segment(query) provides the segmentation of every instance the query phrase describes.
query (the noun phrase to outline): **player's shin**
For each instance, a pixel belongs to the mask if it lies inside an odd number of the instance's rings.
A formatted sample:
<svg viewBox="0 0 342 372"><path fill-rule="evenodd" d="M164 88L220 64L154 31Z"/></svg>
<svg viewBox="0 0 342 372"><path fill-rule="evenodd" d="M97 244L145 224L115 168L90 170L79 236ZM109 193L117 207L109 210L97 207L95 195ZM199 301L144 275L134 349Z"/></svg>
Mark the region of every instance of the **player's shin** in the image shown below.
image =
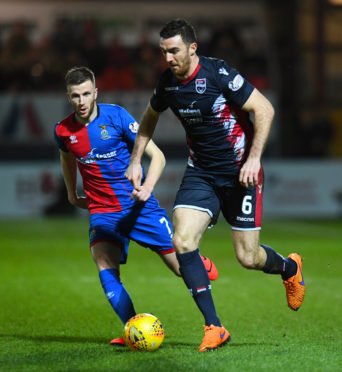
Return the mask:
<svg viewBox="0 0 342 372"><path fill-rule="evenodd" d="M136 314L132 301L128 293L120 280L117 276L115 269L106 269L101 271L100 271L99 275L102 286L104 290L106 296L112 307L123 323L125 324L127 321L129 319Z"/></svg>
<svg viewBox="0 0 342 372"><path fill-rule="evenodd" d="M207 271L199 254L199 250L197 249L194 251L176 255L179 262L181 274L186 285L194 299L199 309L202 313L205 319L205 324L209 326L211 325L220 326L222 325L217 315L213 301L211 291L211 286Z"/></svg>

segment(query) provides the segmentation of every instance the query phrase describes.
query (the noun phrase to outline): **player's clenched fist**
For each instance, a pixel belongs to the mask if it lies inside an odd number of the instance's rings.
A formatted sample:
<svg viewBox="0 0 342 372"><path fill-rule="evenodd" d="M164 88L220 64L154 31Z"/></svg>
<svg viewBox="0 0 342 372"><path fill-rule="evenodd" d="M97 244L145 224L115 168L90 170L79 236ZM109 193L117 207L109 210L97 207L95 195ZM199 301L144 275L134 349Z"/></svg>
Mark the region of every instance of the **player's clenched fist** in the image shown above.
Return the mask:
<svg viewBox="0 0 342 372"><path fill-rule="evenodd" d="M140 163L130 163L125 173L125 176L130 182L134 188L134 189L139 190L140 186L141 186L142 174L142 168Z"/></svg>

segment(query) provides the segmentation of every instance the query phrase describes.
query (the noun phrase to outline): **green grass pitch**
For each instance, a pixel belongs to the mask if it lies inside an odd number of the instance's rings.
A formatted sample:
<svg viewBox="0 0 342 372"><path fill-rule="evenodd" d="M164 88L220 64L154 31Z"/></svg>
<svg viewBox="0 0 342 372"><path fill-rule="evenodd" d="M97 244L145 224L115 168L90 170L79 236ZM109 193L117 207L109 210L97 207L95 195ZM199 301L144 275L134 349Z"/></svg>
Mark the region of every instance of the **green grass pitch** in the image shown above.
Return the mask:
<svg viewBox="0 0 342 372"><path fill-rule="evenodd" d="M218 316L232 335L232 343L213 352L199 353L197 349L203 337L203 320L181 279L174 276L154 253L132 243L127 265L122 266L121 277L134 301L137 312L151 312L161 319L167 336L157 352L134 352L124 348L114 348L109 345L110 338L122 336L123 327L107 302L98 279L97 271L89 253L87 233L88 223L83 218L67 218L0 221L0 371L214 371L342 371L342 221L265 221L261 236L264 243L272 246L285 255L297 250L303 257L303 273L308 288L303 307L296 313L287 308L284 286L278 276L243 269L234 257L228 225L221 221L215 228L207 231L201 245L201 252L214 260L219 271L219 279L211 284Z"/></svg>

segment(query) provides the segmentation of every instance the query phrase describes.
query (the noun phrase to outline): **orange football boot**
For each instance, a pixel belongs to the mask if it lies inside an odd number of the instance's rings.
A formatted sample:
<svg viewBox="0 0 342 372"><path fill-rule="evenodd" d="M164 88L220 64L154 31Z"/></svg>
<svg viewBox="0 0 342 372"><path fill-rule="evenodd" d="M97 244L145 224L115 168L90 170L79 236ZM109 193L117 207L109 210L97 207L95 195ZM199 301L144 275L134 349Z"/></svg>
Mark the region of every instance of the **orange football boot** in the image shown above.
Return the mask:
<svg viewBox="0 0 342 372"><path fill-rule="evenodd" d="M200 346L199 347L199 352L203 352L216 349L219 347L221 347L229 342L231 338L229 333L223 326L219 327L213 325L207 326L203 325L205 334L202 342Z"/></svg>
<svg viewBox="0 0 342 372"><path fill-rule="evenodd" d="M110 344L114 346L125 346L125 342L123 337L119 337L121 338L117 338L110 341Z"/></svg>
<svg viewBox="0 0 342 372"><path fill-rule="evenodd" d="M201 258L208 273L208 276L211 281L213 281L217 279L218 277L218 271L213 261L206 257L202 255L200 255Z"/></svg>
<svg viewBox="0 0 342 372"><path fill-rule="evenodd" d="M303 302L306 289L302 272L302 261L300 256L296 253L291 253L288 257L295 261L297 264L297 271L295 275L283 281L286 289L286 293L288 305L291 309L296 311L299 309Z"/></svg>

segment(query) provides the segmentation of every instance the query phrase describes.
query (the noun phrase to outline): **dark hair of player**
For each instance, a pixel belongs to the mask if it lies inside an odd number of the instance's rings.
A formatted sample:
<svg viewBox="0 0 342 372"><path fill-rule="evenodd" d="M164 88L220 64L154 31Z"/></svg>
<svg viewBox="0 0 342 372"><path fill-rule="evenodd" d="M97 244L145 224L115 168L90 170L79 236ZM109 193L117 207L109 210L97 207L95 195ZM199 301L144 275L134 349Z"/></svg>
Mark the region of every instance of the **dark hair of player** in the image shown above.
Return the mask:
<svg viewBox="0 0 342 372"><path fill-rule="evenodd" d="M95 80L94 73L88 68L84 66L79 66L81 67L74 67L68 70L65 76L65 82L67 87L70 85L78 85L83 83L88 80L89 80L94 84L95 84Z"/></svg>
<svg viewBox="0 0 342 372"><path fill-rule="evenodd" d="M183 19L174 19L166 24L162 29L160 32L160 37L167 39L173 37L177 35L180 35L183 41L186 45L189 45L197 42L196 34L194 29L192 25L185 20Z"/></svg>

